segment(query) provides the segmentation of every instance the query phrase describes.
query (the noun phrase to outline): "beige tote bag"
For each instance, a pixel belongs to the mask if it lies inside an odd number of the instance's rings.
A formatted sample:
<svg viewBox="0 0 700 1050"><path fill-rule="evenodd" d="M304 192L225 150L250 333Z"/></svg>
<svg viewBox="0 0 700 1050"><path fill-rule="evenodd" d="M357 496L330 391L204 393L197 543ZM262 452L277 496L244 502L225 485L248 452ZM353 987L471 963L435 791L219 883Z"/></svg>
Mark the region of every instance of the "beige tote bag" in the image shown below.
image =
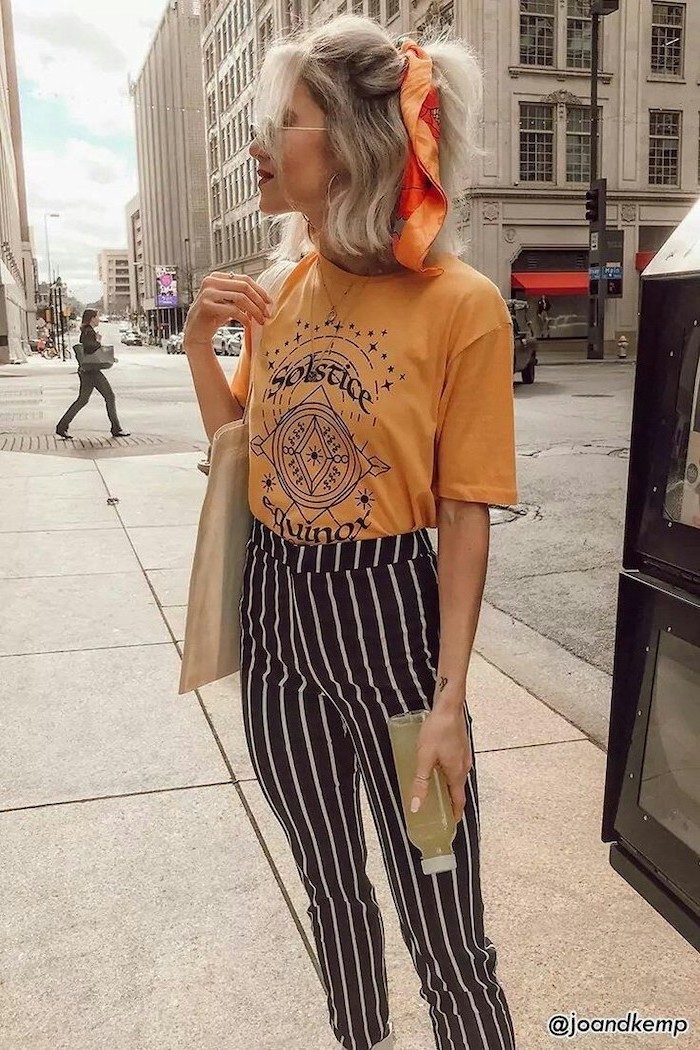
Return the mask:
<svg viewBox="0 0 700 1050"><path fill-rule="evenodd" d="M179 695L237 672L240 667L240 622L239 611L246 551L252 524L248 493L249 463L249 433L247 414L251 394L250 390L243 418L226 424L218 429L212 440L206 493L200 517L195 552L190 581ZM266 270L257 280L275 300L285 278L296 265L285 262ZM260 342L261 328L254 323L251 330L251 364Z"/></svg>

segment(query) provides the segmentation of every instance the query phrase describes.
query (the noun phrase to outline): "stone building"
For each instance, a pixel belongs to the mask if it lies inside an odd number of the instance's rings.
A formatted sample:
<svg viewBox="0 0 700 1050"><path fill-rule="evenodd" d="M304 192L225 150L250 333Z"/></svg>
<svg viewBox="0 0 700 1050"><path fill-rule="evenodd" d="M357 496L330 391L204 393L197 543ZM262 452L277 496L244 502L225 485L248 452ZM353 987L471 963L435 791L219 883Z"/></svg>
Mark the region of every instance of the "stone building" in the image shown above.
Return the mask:
<svg viewBox="0 0 700 1050"><path fill-rule="evenodd" d="M135 113L144 294L142 303L153 330L157 327L164 331L180 330L186 309L203 277L211 269L211 250L206 157L199 0L172 0L167 5L140 73L131 87ZM168 267L177 271L178 307L158 310L156 303L156 267Z"/></svg>
<svg viewBox="0 0 700 1050"><path fill-rule="evenodd" d="M10 0L0 0L0 364L23 361L29 351L29 340L36 337L35 269L28 218L24 168L23 164L21 119Z"/></svg>
<svg viewBox="0 0 700 1050"><path fill-rule="evenodd" d="M588 0L472 0L458 4L421 0L294 0L288 5L280 0L207 0L201 3L209 193L214 264L257 274L263 265L263 228L257 208L255 172L247 151L255 77L268 45L295 21L316 22L350 10L376 18L396 34L419 34L428 25L449 26L476 49L485 70L483 145L485 152L459 205L468 243L467 259L495 281L503 293L534 301L543 293L552 301L552 335L584 336L587 316L589 231L585 218L585 192L589 185L591 26ZM699 186L700 52L691 42L700 39L700 8L697 4L623 0L619 11L602 19L601 75L599 80L600 174L608 179L608 227L622 232L624 270L623 299L608 302L607 337L636 332L640 272L695 200Z"/></svg>

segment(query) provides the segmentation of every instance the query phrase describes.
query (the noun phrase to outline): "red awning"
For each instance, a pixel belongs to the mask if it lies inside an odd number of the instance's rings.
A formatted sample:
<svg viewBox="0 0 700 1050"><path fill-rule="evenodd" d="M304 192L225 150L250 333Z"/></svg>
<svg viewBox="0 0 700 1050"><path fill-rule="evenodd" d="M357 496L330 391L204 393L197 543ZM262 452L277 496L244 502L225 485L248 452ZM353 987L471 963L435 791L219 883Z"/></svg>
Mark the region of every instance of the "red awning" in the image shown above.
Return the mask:
<svg viewBox="0 0 700 1050"><path fill-rule="evenodd" d="M523 291L530 296L546 295L551 296L589 296L589 275L587 271L569 272L529 272L511 273L511 288Z"/></svg>
<svg viewBox="0 0 700 1050"><path fill-rule="evenodd" d="M638 272L642 272L655 256L657 251L640 251L636 253L635 260L635 267Z"/></svg>

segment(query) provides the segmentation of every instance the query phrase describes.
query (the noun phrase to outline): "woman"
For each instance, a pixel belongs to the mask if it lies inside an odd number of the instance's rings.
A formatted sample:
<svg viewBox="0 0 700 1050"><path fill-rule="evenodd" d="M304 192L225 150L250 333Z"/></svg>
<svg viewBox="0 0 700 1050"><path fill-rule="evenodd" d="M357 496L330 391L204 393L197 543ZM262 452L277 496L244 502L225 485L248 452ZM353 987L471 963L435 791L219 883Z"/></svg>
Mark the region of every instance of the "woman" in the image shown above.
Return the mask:
<svg viewBox="0 0 700 1050"><path fill-rule="evenodd" d="M80 410L87 405L94 390L98 391L104 399L113 437L129 437L129 433L122 430L117 414L115 394L104 372L98 369L87 369L79 365L78 370L80 385L78 397L65 413L56 427L56 435L69 441L68 427ZM95 352L101 344L101 334L97 332L99 316L96 310L86 309L83 314L79 340L87 355Z"/></svg>
<svg viewBox="0 0 700 1050"><path fill-rule="evenodd" d="M282 225L277 260L292 259L274 307L266 290L246 275L215 273L206 279L187 320L184 344L208 436L250 408L250 502L254 517L242 601L242 691L248 747L263 791L286 834L305 887L335 1036L343 1046L355 1050L394 1046L388 1012L382 919L365 868L366 853L358 796L360 777L368 794L402 930L429 1005L436 1045L443 1050L514 1050L514 1033L505 997L496 975L496 951L484 932L479 873L479 816L466 678L483 589L489 541L489 504L516 502L512 391L512 333L509 312L494 285L457 258L456 220L450 205L473 155L481 84L478 66L463 44L442 41L421 49L408 40L396 47L377 23L348 15L271 49L260 74L256 104L259 123L250 150L260 172L260 209ZM420 739L414 794L420 806L436 765L446 774L456 818L457 871L426 876L407 837L386 722L390 715L429 708ZM232 317L248 325L246 350L230 388L210 344L215 328ZM436 562L426 529L438 526L439 558ZM250 324L263 326L253 361Z"/></svg>

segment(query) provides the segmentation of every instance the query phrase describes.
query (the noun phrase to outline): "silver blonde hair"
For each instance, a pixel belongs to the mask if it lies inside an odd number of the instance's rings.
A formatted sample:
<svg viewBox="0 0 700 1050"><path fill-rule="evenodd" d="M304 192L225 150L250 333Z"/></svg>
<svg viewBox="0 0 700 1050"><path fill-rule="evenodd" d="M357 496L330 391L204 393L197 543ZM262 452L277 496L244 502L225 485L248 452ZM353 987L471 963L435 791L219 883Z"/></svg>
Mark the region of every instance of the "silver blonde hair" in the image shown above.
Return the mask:
<svg viewBox="0 0 700 1050"><path fill-rule="evenodd" d="M321 26L293 34L269 49L259 76L255 102L255 120L268 128L281 125L297 84L301 81L326 115L328 148L341 176L329 182L324 232L331 246L348 255L390 261L392 217L401 187L408 149L408 137L400 109L399 94L406 60L384 28L368 18L344 15ZM446 252L460 254L464 248L452 202L467 185L475 158L483 153L479 145L482 96L482 71L469 45L440 33L418 40L433 60L433 84L439 91L441 107L440 180L450 203L446 219L428 258ZM299 210L270 219L276 245L269 258L297 260L315 248L306 218ZM273 132L262 130L261 145L271 158L277 156Z"/></svg>

